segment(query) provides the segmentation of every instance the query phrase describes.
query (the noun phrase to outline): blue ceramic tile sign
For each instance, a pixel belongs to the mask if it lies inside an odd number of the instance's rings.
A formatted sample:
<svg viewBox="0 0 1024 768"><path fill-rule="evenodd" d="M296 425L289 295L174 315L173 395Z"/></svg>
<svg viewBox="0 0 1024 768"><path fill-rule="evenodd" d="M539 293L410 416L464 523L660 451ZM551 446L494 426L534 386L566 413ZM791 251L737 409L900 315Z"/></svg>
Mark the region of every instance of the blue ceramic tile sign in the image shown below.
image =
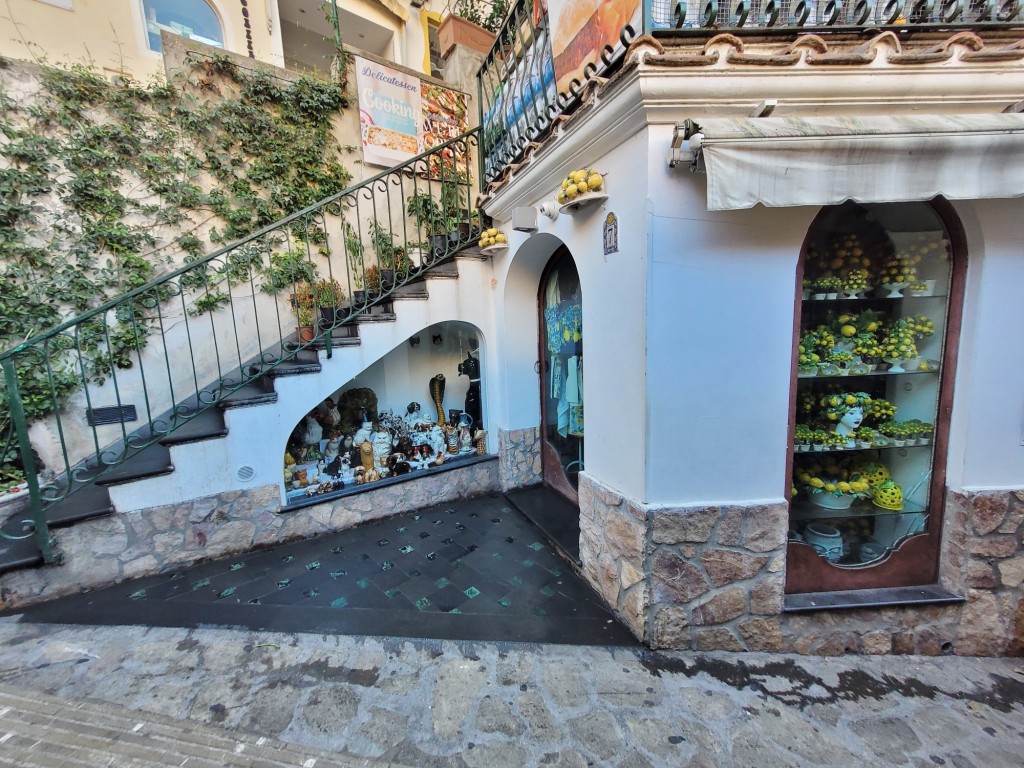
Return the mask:
<svg viewBox="0 0 1024 768"><path fill-rule="evenodd" d="M607 255L618 252L618 221L617 216L613 213L608 213L603 228L603 236L604 254Z"/></svg>

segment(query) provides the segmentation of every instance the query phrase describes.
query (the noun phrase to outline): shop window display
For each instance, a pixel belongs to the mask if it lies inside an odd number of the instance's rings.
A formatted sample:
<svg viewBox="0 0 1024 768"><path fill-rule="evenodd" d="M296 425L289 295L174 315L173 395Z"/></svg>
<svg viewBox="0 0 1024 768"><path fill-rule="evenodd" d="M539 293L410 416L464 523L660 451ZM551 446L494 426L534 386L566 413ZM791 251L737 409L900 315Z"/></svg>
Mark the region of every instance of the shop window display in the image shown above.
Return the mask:
<svg viewBox="0 0 1024 768"><path fill-rule="evenodd" d="M942 489L936 470L946 459L940 453L945 424L938 424L946 363L945 345L954 277L951 239L939 216L925 203L861 206L849 203L820 218L809 237L803 265L803 285L796 356L797 382L795 389L788 588L790 592L930 583L935 575ZM924 542L907 546L916 537Z"/></svg>
<svg viewBox="0 0 1024 768"><path fill-rule="evenodd" d="M311 409L290 435L284 456L284 481L289 505L365 489L377 483L457 464L486 453L486 433L482 417L480 344L475 328L462 323L444 323L424 330ZM429 344L419 344L420 337L431 340Z"/></svg>

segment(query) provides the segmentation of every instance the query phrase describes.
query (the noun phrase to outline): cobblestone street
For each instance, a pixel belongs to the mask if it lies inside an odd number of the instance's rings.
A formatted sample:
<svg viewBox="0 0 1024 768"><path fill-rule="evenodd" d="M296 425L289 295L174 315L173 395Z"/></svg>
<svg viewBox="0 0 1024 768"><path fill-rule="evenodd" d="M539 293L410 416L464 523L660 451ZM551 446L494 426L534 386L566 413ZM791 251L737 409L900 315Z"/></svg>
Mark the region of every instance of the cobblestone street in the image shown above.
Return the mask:
<svg viewBox="0 0 1024 768"><path fill-rule="evenodd" d="M355 764L425 766L851 766L953 766L963 768L1019 765L1024 726L1024 664L1021 660L907 656L823 658L757 654L659 654L636 649L426 641L225 630L23 624L11 616L0 621L0 684L11 690L52 694L79 708L84 699L122 706L141 719L145 714L182 720L182 730L209 724L239 739L279 740L305 749L340 753ZM48 739L45 723L38 734L43 745Z"/></svg>

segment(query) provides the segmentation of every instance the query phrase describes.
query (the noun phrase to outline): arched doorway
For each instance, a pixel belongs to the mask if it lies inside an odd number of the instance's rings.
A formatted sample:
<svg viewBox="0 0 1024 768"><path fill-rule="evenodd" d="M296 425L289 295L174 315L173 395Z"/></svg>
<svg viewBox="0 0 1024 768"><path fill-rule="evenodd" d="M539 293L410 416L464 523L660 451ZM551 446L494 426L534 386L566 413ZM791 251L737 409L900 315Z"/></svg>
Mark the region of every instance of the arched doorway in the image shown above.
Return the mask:
<svg viewBox="0 0 1024 768"><path fill-rule="evenodd" d="M551 258L541 277L539 293L540 328L541 418L541 447L544 484L578 506L578 475L584 468L584 443L582 297L578 272L569 250L562 245Z"/></svg>

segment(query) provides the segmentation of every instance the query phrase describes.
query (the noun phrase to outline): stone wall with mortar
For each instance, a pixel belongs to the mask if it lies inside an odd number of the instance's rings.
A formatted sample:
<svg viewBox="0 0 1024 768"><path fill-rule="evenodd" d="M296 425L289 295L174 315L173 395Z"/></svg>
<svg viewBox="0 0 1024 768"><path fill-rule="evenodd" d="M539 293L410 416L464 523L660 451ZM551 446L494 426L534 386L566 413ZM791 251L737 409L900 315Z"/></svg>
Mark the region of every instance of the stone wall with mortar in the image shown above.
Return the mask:
<svg viewBox="0 0 1024 768"><path fill-rule="evenodd" d="M975 492L971 494L947 491L939 580L942 587L966 598L965 603L945 606L884 608L785 615L782 626L783 642L780 650L807 654L836 655L845 653L997 656L1002 655L1024 655L1024 504L1024 491Z"/></svg>
<svg viewBox="0 0 1024 768"><path fill-rule="evenodd" d="M786 533L789 525L786 504L722 507L669 508L638 504L582 473L580 477L581 555L584 576L632 630L652 648L708 650L779 650L782 644L780 615L783 601Z"/></svg>
<svg viewBox="0 0 1024 768"><path fill-rule="evenodd" d="M791 614L783 614L788 509L785 503L740 506L660 508L635 503L583 473L580 477L581 555L583 575L632 630L652 648L784 652L821 655L852 653L893 654L1024 655L1024 492L948 493L941 552L940 585L966 599L964 603L945 606L907 606Z"/></svg>
<svg viewBox="0 0 1024 768"><path fill-rule="evenodd" d="M90 520L52 531L57 551L64 561L59 565L10 572L0 576L0 607L5 610L212 559L293 540L331 533L379 518L498 490L498 462L491 460L342 498L282 514L280 491L276 484L195 499L181 504L162 506Z"/></svg>
<svg viewBox="0 0 1024 768"><path fill-rule="evenodd" d="M776 651L781 649L780 616L783 604L786 536L788 524L788 506L783 503L746 506L707 506L651 509L649 568L652 590L649 630L651 647L695 650Z"/></svg>
<svg viewBox="0 0 1024 768"><path fill-rule="evenodd" d="M580 529L580 554L583 575L639 639L645 639L645 630L649 600L649 584L644 572L647 549L647 522L645 510L595 480L584 472L579 474Z"/></svg>
<svg viewBox="0 0 1024 768"><path fill-rule="evenodd" d="M537 484L542 482L542 470L540 440L540 427L507 431L499 429L498 440L499 472L501 488L504 492Z"/></svg>

